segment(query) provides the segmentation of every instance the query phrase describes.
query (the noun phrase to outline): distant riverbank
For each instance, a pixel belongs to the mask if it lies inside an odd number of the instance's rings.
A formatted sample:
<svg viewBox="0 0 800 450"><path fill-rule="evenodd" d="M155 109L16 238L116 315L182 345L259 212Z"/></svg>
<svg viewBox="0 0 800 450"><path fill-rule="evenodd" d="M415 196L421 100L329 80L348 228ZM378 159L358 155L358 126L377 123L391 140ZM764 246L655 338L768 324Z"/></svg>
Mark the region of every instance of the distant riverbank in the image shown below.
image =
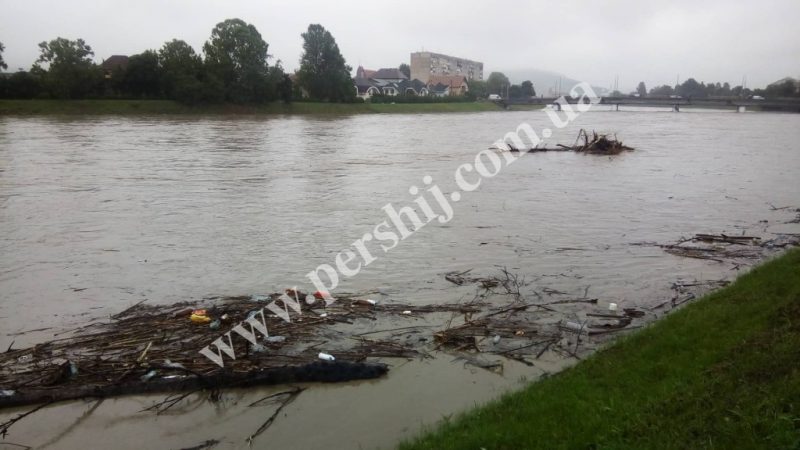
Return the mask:
<svg viewBox="0 0 800 450"><path fill-rule="evenodd" d="M250 106L227 104L191 106L168 100L0 100L0 115L123 115L146 114L185 114L208 115L264 115L287 114L358 114L381 113L434 113L502 111L500 107L490 102L438 103L409 103L387 104L355 103L351 104L299 102L286 105L278 102L264 105ZM512 110L529 109L540 109L542 105L516 107Z"/></svg>

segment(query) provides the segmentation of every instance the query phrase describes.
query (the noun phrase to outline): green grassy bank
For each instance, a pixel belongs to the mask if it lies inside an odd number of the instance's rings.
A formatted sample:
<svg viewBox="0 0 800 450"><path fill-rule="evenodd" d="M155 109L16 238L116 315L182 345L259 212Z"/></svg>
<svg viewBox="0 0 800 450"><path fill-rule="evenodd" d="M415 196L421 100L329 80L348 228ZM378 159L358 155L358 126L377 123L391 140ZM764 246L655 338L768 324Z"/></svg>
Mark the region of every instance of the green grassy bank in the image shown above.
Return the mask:
<svg viewBox="0 0 800 450"><path fill-rule="evenodd" d="M0 100L0 115L119 115L142 114L172 114L221 115L229 114L256 115L287 114L352 114L375 113L433 113L499 111L499 107L490 102L448 103L415 103L381 104L360 103L350 104L299 102L286 105L278 102L259 106L247 106L223 104L219 105L189 106L166 100Z"/></svg>
<svg viewBox="0 0 800 450"><path fill-rule="evenodd" d="M412 442L401 444L402 449L794 449L800 448L800 250L794 250L740 277L734 284L678 311L651 326L620 341L568 370L449 421Z"/></svg>

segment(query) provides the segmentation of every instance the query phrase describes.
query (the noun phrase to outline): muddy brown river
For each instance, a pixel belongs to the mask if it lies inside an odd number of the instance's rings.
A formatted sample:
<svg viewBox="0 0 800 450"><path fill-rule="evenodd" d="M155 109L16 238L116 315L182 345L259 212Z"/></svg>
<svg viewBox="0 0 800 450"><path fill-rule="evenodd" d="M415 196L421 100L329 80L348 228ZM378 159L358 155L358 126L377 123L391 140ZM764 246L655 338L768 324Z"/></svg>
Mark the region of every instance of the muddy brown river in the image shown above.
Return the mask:
<svg viewBox="0 0 800 450"><path fill-rule="evenodd" d="M93 319L110 316L143 299L156 304L196 300L211 296L276 292L292 286L311 287L304 275L322 263L332 264L336 254L386 218L381 208L390 203L399 207L411 204L410 186L420 186L426 174L446 193L457 189L453 175L457 167L525 121L535 129L554 128L544 111L490 113L247 118L177 117L0 117L0 348L29 346ZM369 294L380 301L419 304L455 302L474 295L475 286L456 286L444 279L446 272L467 270L489 276L504 267L529 279L531 287L599 298L598 308L611 302L648 311L671 297L674 281L731 279L749 266L672 256L647 243L671 243L696 233L753 234L766 237L800 231L788 206L800 208L800 115L699 110L676 113L654 109L610 111L597 107L545 141L571 144L580 127L614 133L635 151L612 157L559 152L526 155L455 202L453 218L445 224L431 222L354 276L342 280L340 290ZM440 420L574 362L562 355L546 355L530 367L507 360L502 375L470 366L446 353L435 351L433 360L392 361L389 376L375 381L311 386L282 411L275 423L252 443L257 448L389 448ZM281 387L225 392L216 404L198 396L163 415L140 411L164 396L144 396L58 404L15 424L5 441L43 448L186 448L214 439L220 448L246 448L247 439L275 408L246 406ZM0 421L12 416L21 410L0 412Z"/></svg>

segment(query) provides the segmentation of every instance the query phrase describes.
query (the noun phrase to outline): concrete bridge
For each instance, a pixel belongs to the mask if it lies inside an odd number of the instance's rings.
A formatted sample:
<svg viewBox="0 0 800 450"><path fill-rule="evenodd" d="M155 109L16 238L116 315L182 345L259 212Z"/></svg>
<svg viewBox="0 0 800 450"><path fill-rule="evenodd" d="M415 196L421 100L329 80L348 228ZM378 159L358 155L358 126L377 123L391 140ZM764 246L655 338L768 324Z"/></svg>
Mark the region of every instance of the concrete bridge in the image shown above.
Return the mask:
<svg viewBox="0 0 800 450"><path fill-rule="evenodd" d="M749 109L763 111L773 111L800 112L800 98L765 99L727 98L718 97L702 98L690 98L663 96L631 97L626 96L620 97L605 96L600 98L599 104L610 105L619 111L621 106L652 107L668 107L675 111L680 111L681 107L696 107L722 109L735 109L741 113ZM508 105L536 104L551 105L557 110L561 110L562 103L575 104L579 102L579 98L566 97L562 98L546 97L537 97L529 100L521 99L505 99L497 102L503 106ZM588 99L584 99L584 103L588 103Z"/></svg>

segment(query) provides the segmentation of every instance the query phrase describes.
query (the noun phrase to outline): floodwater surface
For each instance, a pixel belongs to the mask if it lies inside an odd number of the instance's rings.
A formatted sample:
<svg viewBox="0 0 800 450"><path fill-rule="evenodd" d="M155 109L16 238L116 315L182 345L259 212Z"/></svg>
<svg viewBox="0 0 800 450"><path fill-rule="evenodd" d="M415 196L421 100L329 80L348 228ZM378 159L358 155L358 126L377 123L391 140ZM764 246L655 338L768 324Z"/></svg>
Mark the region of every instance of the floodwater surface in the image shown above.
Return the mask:
<svg viewBox="0 0 800 450"><path fill-rule="evenodd" d="M448 223L431 222L350 278L343 277L339 289L350 292L379 292L379 301L418 304L458 301L473 294L474 287L457 287L444 279L445 272L471 270L476 274L493 275L502 267L555 290L645 309L670 298L670 285L678 279L709 280L736 276L730 265L673 256L643 242L670 243L695 233L756 233L799 232L785 206L800 207L800 115L703 111L674 113L650 109L625 111L589 111L564 129L555 129L544 111L491 113L248 118L148 117L26 118L0 117L0 347L31 345L92 319L112 315L141 300L159 303L199 300L208 296L276 292L295 285L311 289L306 274L321 264L335 264L335 256L387 218L383 208L413 205L410 187L426 188L425 175L447 195L458 189L454 177L457 168L522 123L555 132L546 142L571 144L580 128L612 133L637 150L613 157L557 152L525 155L452 204L454 217ZM257 446L281 448L389 448L426 425L570 363L546 358L532 368L511 363L502 375L468 367L441 353L435 360L395 362L386 380L311 387L285 408L276 423L256 440ZM107 447L187 448L214 438L223 447L240 447L272 412L272 407L250 408L246 405L278 388L226 392L221 403L197 402L163 417L140 412L158 397L139 397L71 403L44 410L12 427L8 442L56 448Z"/></svg>

